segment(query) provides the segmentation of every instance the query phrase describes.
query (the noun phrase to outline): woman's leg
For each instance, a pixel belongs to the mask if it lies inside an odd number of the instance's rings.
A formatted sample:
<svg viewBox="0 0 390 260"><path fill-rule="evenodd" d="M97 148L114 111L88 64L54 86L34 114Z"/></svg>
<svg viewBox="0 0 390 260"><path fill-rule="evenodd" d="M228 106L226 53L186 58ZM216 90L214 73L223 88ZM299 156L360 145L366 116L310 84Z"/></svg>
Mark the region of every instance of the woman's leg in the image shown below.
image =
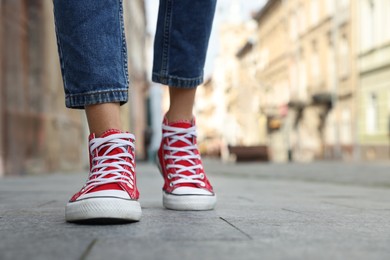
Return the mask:
<svg viewBox="0 0 390 260"><path fill-rule="evenodd" d="M169 90L170 104L169 109L166 114L166 118L167 118L169 122L173 122L181 120L186 120L191 121L193 117L193 109L196 91L196 88L185 89L179 88L175 88L171 87Z"/></svg>
<svg viewBox="0 0 390 260"><path fill-rule="evenodd" d="M66 98L66 107L84 109L85 106L105 103L117 103L124 104L128 99L128 79L126 45L123 27L122 8L122 2L119 0L107 0L103 1L89 0L54 0L54 7L57 37Z"/></svg>
<svg viewBox="0 0 390 260"><path fill-rule="evenodd" d="M85 111L87 116L88 123L90 132L95 134L98 137L102 135L106 131L110 129L114 129L121 130L122 128L120 116L120 107L119 103L105 103L101 104L91 105L85 107Z"/></svg>
<svg viewBox="0 0 390 260"><path fill-rule="evenodd" d="M197 1L187 0L176 1L170 0L160 0L159 14L154 49L154 62L152 79L156 82L170 86L170 107L167 113L167 117L170 121L174 121L192 118L192 110L194 102L196 87L202 83L203 79L203 72L211 29L215 11L216 0L201 0Z"/></svg>
<svg viewBox="0 0 390 260"><path fill-rule="evenodd" d="M160 0L159 14L155 42L154 62L152 79L156 82L170 86L170 106L163 123L163 137L158 154L158 162L165 182L163 189L163 203L165 207L177 210L209 210L214 208L216 201L216 196L210 183L205 174L196 142L195 121L192 114L196 89L203 81L203 71L210 34L215 10L216 0L182 0L178 1L168 0Z"/></svg>
<svg viewBox="0 0 390 260"><path fill-rule="evenodd" d="M178 1L168 0L160 0L160 4L156 34L154 48L154 54L153 73L152 77L153 81L172 87L181 88L195 88L203 82L203 72L211 29L215 11L216 0L182 0Z"/></svg>
<svg viewBox="0 0 390 260"><path fill-rule="evenodd" d="M57 36L66 97L66 106L70 108L85 108L91 133L95 133L97 137L109 129L121 129L118 104L127 102L127 91L128 85L126 49L122 25L122 4L117 0L102 1L84 0L79 1L75 0L66 1L62 0L54 0Z"/></svg>
<svg viewBox="0 0 390 260"><path fill-rule="evenodd" d="M141 216L141 209L138 200L139 195L136 184L135 171L134 138L132 134L121 132L119 106L127 102L128 98L128 80L126 46L123 25L122 0L54 0L54 8L58 45L66 99L66 106L70 108L85 109L91 134L89 138L90 166L89 178L83 188L72 197L66 207L66 220L71 222L78 221L94 221L98 220L111 221L138 221Z"/></svg>

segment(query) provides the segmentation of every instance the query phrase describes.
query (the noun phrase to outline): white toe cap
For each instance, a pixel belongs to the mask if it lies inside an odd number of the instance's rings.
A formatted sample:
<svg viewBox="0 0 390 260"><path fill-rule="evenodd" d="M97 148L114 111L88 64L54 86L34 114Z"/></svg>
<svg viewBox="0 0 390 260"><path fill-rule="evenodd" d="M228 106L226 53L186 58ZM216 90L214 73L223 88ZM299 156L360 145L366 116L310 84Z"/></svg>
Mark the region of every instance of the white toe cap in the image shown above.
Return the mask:
<svg viewBox="0 0 390 260"><path fill-rule="evenodd" d="M172 194L179 195L211 195L213 194L209 191L205 189L190 187L178 187L172 191Z"/></svg>
<svg viewBox="0 0 390 260"><path fill-rule="evenodd" d="M92 192L81 195L77 200L80 200L89 198L104 197L113 197L125 199L130 199L130 197L128 193L122 190L102 190L100 191Z"/></svg>

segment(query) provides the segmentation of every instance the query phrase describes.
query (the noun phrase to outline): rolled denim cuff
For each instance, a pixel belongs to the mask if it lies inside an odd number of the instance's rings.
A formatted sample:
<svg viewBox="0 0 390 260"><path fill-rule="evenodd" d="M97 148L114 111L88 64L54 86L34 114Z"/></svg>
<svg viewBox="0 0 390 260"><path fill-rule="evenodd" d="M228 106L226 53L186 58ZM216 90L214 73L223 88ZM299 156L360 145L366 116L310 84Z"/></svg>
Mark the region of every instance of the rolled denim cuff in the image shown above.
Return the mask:
<svg viewBox="0 0 390 260"><path fill-rule="evenodd" d="M169 75L164 75L157 73L153 73L152 76L152 81L158 83L172 87L179 88L195 88L198 86L203 83L203 74L199 77L193 78L186 78Z"/></svg>
<svg viewBox="0 0 390 260"><path fill-rule="evenodd" d="M216 0L205 0L201 1L187 0L173 1L175 0L165 0L160 2L156 33L154 44L154 55L152 81L178 88L195 88L203 82L204 68L209 40L216 6Z"/></svg>
<svg viewBox="0 0 390 260"><path fill-rule="evenodd" d="M89 105L113 102L123 104L127 102L129 81L128 76L127 51L124 31L123 12L122 0L111 0L97 1L93 0L73 1L54 0L54 11L59 53L65 93L65 103L67 107L81 109Z"/></svg>
<svg viewBox="0 0 390 260"><path fill-rule="evenodd" d="M77 94L66 94L65 101L66 107L76 109L84 109L88 105L92 105L104 103L120 103L120 105L125 104L128 100L128 89L113 89L111 90L105 90L89 92Z"/></svg>

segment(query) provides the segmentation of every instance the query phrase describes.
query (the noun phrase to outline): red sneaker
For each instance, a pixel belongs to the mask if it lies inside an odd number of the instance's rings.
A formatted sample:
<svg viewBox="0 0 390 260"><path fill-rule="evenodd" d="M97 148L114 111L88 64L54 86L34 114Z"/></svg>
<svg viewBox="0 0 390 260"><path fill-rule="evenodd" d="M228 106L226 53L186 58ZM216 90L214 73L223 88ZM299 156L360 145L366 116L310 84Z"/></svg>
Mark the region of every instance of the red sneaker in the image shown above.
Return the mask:
<svg viewBox="0 0 390 260"><path fill-rule="evenodd" d="M169 124L165 117L162 127L163 131L163 136L160 148L157 155L157 163L164 179L163 194L163 204L165 208L176 210L210 210L214 208L216 203L216 196L210 183L205 174L199 152L196 143L196 132L195 119L191 122L187 121L174 122Z"/></svg>
<svg viewBox="0 0 390 260"><path fill-rule="evenodd" d="M127 133L123 133L117 130L112 129L105 132L102 136L98 138L92 133L89 138L90 164L90 172L86 183L79 192L72 197L66 206L66 221L70 222L85 221L99 221L104 220L105 222L128 221L138 221L141 217L141 208L138 201L139 193L136 184L135 168L134 135Z"/></svg>

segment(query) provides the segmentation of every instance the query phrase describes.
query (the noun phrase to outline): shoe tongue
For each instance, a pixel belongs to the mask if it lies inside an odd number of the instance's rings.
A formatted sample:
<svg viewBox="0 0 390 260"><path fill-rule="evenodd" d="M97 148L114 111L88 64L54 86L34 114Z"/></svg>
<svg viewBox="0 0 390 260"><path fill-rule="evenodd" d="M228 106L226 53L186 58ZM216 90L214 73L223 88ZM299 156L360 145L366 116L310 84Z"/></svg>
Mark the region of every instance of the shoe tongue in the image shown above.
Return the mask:
<svg viewBox="0 0 390 260"><path fill-rule="evenodd" d="M182 120L171 122L169 123L167 119L165 118L164 122L165 124L173 127L184 128L189 128L193 126L194 125L193 120Z"/></svg>
<svg viewBox="0 0 390 260"><path fill-rule="evenodd" d="M104 132L104 133L99 136L101 137L96 137L94 133L91 134L89 138L91 140L95 138L104 138L111 135L116 134L118 134L123 133L119 130L115 129L110 129ZM105 147L100 149L98 152L98 156L102 156L110 147L109 145ZM106 155L111 155L116 154L121 152L123 151L119 148L115 148L108 154ZM107 145L107 143L102 144L105 145Z"/></svg>
<svg viewBox="0 0 390 260"><path fill-rule="evenodd" d="M194 123L188 120L180 120L182 121L177 121L167 124L170 126L180 128L184 128L186 129L191 127L195 124ZM173 147L184 147L188 146L188 144L180 140L177 140L170 145ZM185 166L192 166L192 164L186 160L180 160L175 163ZM180 156L185 156L190 154L180 151L173 154ZM193 173L189 172L184 172L181 174L190 175ZM192 143L194 143L193 138L186 138ZM195 153L198 151L194 151Z"/></svg>
<svg viewBox="0 0 390 260"><path fill-rule="evenodd" d="M122 133L121 131L114 129L110 129L106 131L99 137L102 138L115 134L118 134ZM112 150L107 154L106 155L114 155L118 153L122 153L124 151L120 148L116 148ZM109 145L105 147L100 149L99 154L99 156L105 155L103 154L111 147ZM102 145L107 145L106 143ZM108 162L111 160L107 161Z"/></svg>
<svg viewBox="0 0 390 260"><path fill-rule="evenodd" d="M179 128L187 129L193 126L192 122L188 120L182 120L180 121L176 121L168 124L169 126ZM176 140L172 145L174 147L183 147L188 146L188 144L180 140ZM182 152L178 152L177 155L185 155L188 153ZM192 142L192 138L187 138L188 140Z"/></svg>
<svg viewBox="0 0 390 260"><path fill-rule="evenodd" d="M111 184L107 184L96 187L95 188L90 191L93 192L106 189L110 189L121 190L122 188L116 183L109 183ZM98 138L103 138L114 134L118 134L122 133L122 132L116 129L110 129L106 131ZM106 155L114 155L119 153L123 153L123 150L120 148L116 148L112 150ZM99 150L98 151L98 156L103 156L106 151L110 148L109 144L108 146L104 147ZM109 163L114 161L116 160L105 160L105 163ZM112 174L109 174L105 177L108 178L115 176ZM106 170L108 170L112 169L112 167L107 167ZM94 138L94 134L91 134L92 138ZM107 146L107 143L102 144Z"/></svg>
<svg viewBox="0 0 390 260"><path fill-rule="evenodd" d="M110 129L106 131L99 137L103 138L113 134L118 134L123 133L119 130L115 129Z"/></svg>
<svg viewBox="0 0 390 260"><path fill-rule="evenodd" d="M115 129L111 129L107 130L100 135L102 136L96 137L96 133L91 133L89 136L89 141L90 141L95 138L102 138L106 137L113 134L118 134L123 133L119 130Z"/></svg>

